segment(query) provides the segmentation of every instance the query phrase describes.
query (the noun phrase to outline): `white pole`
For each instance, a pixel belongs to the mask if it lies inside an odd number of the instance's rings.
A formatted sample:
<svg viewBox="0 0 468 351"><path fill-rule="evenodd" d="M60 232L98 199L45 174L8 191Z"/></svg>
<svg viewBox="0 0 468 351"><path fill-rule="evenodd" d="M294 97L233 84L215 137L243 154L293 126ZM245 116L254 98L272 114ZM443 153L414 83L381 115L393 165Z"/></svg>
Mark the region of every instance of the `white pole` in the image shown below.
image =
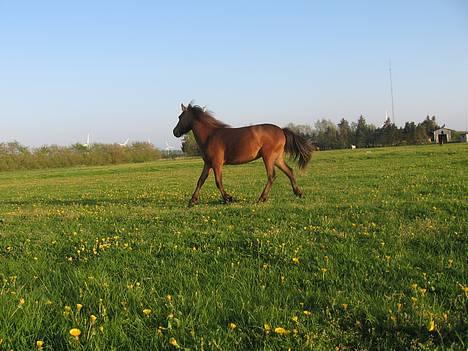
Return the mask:
<svg viewBox="0 0 468 351"><path fill-rule="evenodd" d="M393 124L395 124L395 120L394 105L393 85L392 80L392 73L391 60L389 60L389 68L390 86L391 98L392 110L392 114Z"/></svg>

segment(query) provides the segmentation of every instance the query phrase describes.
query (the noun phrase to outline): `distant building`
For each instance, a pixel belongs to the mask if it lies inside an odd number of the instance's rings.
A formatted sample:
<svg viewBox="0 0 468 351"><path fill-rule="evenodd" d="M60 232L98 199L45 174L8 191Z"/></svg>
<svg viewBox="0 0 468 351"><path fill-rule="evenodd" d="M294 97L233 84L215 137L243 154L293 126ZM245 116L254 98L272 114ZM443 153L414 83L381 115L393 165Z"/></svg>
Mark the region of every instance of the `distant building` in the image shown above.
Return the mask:
<svg viewBox="0 0 468 351"><path fill-rule="evenodd" d="M466 133L462 133L460 136L460 141L462 142L466 142L464 143L468 142L468 133L464 132Z"/></svg>
<svg viewBox="0 0 468 351"><path fill-rule="evenodd" d="M447 143L451 141L451 138L452 130L444 127L434 131L434 142L436 143L443 144Z"/></svg>

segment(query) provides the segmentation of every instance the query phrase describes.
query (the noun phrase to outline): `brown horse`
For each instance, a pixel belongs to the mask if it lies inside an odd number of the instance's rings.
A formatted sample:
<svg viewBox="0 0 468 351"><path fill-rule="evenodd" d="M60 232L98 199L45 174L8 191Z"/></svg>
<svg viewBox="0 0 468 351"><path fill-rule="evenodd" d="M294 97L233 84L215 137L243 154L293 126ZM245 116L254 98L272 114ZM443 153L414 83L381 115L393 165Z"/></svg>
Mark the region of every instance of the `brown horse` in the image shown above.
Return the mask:
<svg viewBox="0 0 468 351"><path fill-rule="evenodd" d="M224 164L243 164L257 159L261 157L265 165L267 176L267 182L263 191L258 200L260 202L266 201L275 177L275 166L285 173L290 180L293 191L296 196L302 197L302 192L298 186L292 169L286 163L284 159L284 153L292 155L301 169L305 168L310 160L314 146L305 139L287 128L282 129L272 124L263 124L237 128L232 128L218 120L199 106L189 104L187 107L181 104L182 112L179 117L179 121L173 131L174 137L179 137L192 130L204 161L204 167L200 176L195 190L189 203L189 207L198 203L200 190L209 174L210 170L214 171L216 184L225 203L232 202L233 198L224 189L222 181L222 168Z"/></svg>

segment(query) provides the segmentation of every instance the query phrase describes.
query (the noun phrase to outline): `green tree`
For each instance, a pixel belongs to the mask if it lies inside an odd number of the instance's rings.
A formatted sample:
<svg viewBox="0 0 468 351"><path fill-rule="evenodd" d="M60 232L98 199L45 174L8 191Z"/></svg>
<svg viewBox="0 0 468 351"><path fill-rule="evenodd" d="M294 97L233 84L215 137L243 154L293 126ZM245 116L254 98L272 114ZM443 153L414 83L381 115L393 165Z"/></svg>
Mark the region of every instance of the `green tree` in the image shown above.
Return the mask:
<svg viewBox="0 0 468 351"><path fill-rule="evenodd" d="M349 123L346 119L342 118L340 122L338 124L338 142L340 147L343 148L349 148L352 143L352 139L351 141L352 135L352 131Z"/></svg>
<svg viewBox="0 0 468 351"><path fill-rule="evenodd" d="M388 119L387 119L382 127L377 129L374 134L375 144L384 146L388 146L397 145L401 143L402 134L400 129Z"/></svg>
<svg viewBox="0 0 468 351"><path fill-rule="evenodd" d="M366 122L365 118L361 115L358 120L355 127L355 142L357 147L363 147L367 146L367 142L369 129Z"/></svg>
<svg viewBox="0 0 468 351"><path fill-rule="evenodd" d="M403 130L403 137L407 144L414 144L416 141L416 126L414 122L406 122L404 127Z"/></svg>
<svg viewBox="0 0 468 351"><path fill-rule="evenodd" d="M436 117L435 116L429 117L429 114L424 121L420 124L424 129L426 133L427 137L433 139L433 132L438 129L439 129L439 126L436 121Z"/></svg>
<svg viewBox="0 0 468 351"><path fill-rule="evenodd" d="M431 138L429 137L428 136L426 131L424 127L420 125L418 125L415 130L415 135L414 142L417 144L425 144L430 143Z"/></svg>
<svg viewBox="0 0 468 351"><path fill-rule="evenodd" d="M314 134L314 132L311 126L310 125L300 124L296 124L290 123L286 125L286 128L288 128L294 132L304 137L308 138L312 138Z"/></svg>
<svg viewBox="0 0 468 351"><path fill-rule="evenodd" d="M197 156L201 155L198 145L193 134L193 132L188 132L184 137L182 143L182 150L186 155L193 156Z"/></svg>
<svg viewBox="0 0 468 351"><path fill-rule="evenodd" d="M317 143L321 149L333 149L338 147L338 133L336 125L332 121L325 119L320 119L315 124L315 132L316 136L315 139Z"/></svg>

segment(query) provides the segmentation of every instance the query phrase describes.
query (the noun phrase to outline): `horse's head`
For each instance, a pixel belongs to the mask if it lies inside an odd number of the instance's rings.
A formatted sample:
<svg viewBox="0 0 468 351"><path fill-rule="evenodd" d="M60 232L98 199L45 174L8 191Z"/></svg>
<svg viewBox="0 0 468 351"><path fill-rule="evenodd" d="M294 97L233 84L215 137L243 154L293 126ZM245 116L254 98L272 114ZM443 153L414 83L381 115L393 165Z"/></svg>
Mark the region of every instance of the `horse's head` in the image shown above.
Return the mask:
<svg viewBox="0 0 468 351"><path fill-rule="evenodd" d="M182 104L181 105L182 113L181 113L179 117L178 116L179 121L173 131L173 133L175 137L179 137L189 132L192 128L193 121L194 117L194 113L193 113L191 104L190 103L187 107Z"/></svg>

